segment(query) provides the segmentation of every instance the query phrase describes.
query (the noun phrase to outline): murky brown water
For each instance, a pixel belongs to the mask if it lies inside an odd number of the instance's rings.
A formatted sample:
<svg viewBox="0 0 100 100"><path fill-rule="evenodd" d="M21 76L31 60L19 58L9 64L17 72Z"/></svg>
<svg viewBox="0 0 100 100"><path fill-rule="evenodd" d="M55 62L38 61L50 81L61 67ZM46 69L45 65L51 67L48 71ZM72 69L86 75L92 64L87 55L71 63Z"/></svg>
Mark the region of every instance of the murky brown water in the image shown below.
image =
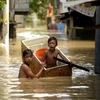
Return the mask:
<svg viewBox="0 0 100 100"><path fill-rule="evenodd" d="M66 54L68 58L72 60L72 62L81 66L89 68L91 71L92 72L87 72L79 69L77 68L73 68L73 73L72 77L51 77L36 79L31 80L29 79L19 79L17 78L18 76L19 69L22 62L21 59L21 40L24 39L23 36L20 35L19 34L16 43L16 45L11 45L13 44L12 41L9 47L10 47L10 53L8 56L6 53L5 46L2 44L0 44L0 92L0 100L98 100L100 99L96 99L95 87L96 82L95 75L93 71L94 65L94 41L68 41L70 40L64 41L59 41L58 43L59 48ZM26 34L28 33L24 33L24 35Z"/></svg>

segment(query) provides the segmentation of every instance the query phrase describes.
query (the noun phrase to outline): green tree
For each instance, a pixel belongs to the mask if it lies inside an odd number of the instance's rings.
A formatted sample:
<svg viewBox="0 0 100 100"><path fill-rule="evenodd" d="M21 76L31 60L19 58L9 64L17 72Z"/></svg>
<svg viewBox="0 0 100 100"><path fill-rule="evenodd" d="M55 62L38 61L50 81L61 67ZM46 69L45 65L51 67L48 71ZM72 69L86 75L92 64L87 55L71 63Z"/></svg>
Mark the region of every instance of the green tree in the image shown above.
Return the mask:
<svg viewBox="0 0 100 100"><path fill-rule="evenodd" d="M3 9L5 2L6 4L6 0L0 0L0 10L2 10L2 7Z"/></svg>
<svg viewBox="0 0 100 100"><path fill-rule="evenodd" d="M30 13L34 13L32 12L36 13L39 19L45 19L47 7L47 0L30 0Z"/></svg>
<svg viewBox="0 0 100 100"><path fill-rule="evenodd" d="M2 12L4 5L6 3L6 0L0 0L0 13L2 13ZM0 16L0 23L2 22L2 19L1 16ZM1 15L1 14L0 15Z"/></svg>

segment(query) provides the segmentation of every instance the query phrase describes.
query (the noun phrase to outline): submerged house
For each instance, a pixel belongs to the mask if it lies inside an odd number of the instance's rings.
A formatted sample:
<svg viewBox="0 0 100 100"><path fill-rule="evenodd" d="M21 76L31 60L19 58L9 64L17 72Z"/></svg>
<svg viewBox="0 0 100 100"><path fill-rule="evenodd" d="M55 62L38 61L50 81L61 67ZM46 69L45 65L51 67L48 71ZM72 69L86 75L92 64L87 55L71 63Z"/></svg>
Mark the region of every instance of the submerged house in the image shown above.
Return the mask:
<svg viewBox="0 0 100 100"><path fill-rule="evenodd" d="M10 35L9 33L9 38L16 39L16 30L15 26L17 25L18 26L19 24L20 27L24 27L24 21L23 17L24 19L23 15L28 14L29 10L29 0L9 0L9 25L10 23L9 27L9 31Z"/></svg>
<svg viewBox="0 0 100 100"><path fill-rule="evenodd" d="M95 26L95 16L96 6L86 7L87 6L83 3L87 1L88 0L81 1L83 0L77 0L74 2L69 2L71 1L75 1L73 0L56 0L56 2L55 3L58 10L57 14L57 18L58 18L64 21L67 25L67 33L66 33L69 37L71 39L79 39L86 40L84 39L94 40L95 36L95 31L92 26Z"/></svg>

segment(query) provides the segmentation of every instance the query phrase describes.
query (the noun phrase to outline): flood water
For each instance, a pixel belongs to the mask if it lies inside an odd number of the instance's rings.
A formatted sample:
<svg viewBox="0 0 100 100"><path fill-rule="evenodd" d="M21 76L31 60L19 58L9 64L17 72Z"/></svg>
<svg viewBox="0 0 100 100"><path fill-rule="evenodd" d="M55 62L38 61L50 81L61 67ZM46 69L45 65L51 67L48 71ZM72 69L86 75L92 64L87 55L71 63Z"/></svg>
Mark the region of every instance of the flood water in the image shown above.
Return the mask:
<svg viewBox="0 0 100 100"><path fill-rule="evenodd" d="M84 41L76 40L78 41L70 40L59 40L58 42L58 46L66 55L72 62L79 65L87 68L91 70L90 72L87 72L83 70L73 67L73 72L72 77L51 77L35 79L32 80L28 79L19 79L17 78L18 76L20 66L22 62L21 57L21 40L29 38L35 38L40 36L41 35L32 34L28 32L24 33L19 33L17 37L16 43L14 46L12 40L9 47L10 51L9 55L6 54L5 45L1 43L0 46L0 92L0 100L98 100L100 99L96 99L95 82L95 75L93 69L94 71L94 58L95 42L93 41Z"/></svg>

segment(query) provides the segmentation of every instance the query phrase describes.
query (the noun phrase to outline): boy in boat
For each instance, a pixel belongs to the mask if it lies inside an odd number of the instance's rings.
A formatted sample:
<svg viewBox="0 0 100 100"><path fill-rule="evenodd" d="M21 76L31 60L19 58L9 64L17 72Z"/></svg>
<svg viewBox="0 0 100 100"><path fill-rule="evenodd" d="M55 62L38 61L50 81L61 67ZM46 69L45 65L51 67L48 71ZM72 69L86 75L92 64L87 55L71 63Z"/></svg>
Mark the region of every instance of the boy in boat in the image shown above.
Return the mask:
<svg viewBox="0 0 100 100"><path fill-rule="evenodd" d="M25 49L27 50L24 50L22 55L23 59L23 64L21 65L18 78L39 78L39 77L41 74L44 68L45 67L41 65L41 69L40 70L36 75L32 73L32 72L29 66L33 58L33 52L29 49Z"/></svg>
<svg viewBox="0 0 100 100"><path fill-rule="evenodd" d="M69 59L64 56L60 50L55 47L58 45L57 40L55 37L51 37L48 39L48 43L49 49L45 51L43 56L42 56L41 60L43 63L45 67L46 66L48 68L52 67L57 66L56 61L53 57L57 57L58 55L64 60L70 62L70 67L72 64ZM46 63L44 63L44 61L46 58ZM46 64L47 65L45 65L45 64Z"/></svg>

